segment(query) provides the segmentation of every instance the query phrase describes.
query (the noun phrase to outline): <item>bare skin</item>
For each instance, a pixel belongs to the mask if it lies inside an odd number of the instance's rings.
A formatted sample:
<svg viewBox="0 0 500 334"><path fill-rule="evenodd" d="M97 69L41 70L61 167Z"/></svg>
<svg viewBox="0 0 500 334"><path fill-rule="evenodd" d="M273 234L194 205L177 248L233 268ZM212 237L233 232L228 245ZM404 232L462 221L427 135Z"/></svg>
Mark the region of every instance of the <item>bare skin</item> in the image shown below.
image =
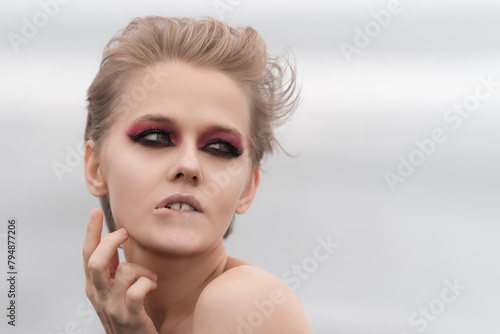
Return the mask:
<svg viewBox="0 0 500 334"><path fill-rule="evenodd" d="M190 333L194 334L211 333L233 333L242 328L242 322L253 313L260 310L256 308L255 303L262 305L267 302L267 314L261 315L264 320L259 326L247 325L256 333L312 333L300 302L291 289L282 282L250 262L226 256L222 258L220 265L203 282L194 292L187 294L185 299L181 300L172 315L164 316L162 304L166 297L173 294L164 289L159 289L163 284L156 273L141 265L125 262L119 263L117 247L129 238L128 232L124 229L109 234L100 241L103 223L102 210L94 209L88 224L83 250L84 267L86 278L86 292L98 314L107 333L130 333L159 334ZM280 298L271 298L273 291L281 291ZM237 295L227 286L237 288ZM91 260L92 257L103 261Z"/></svg>
<svg viewBox="0 0 500 334"><path fill-rule="evenodd" d="M88 224L83 250L87 294L98 314L107 333L181 334L244 333L310 333L310 328L299 300L286 284L253 264L227 256L222 238L234 213L242 214L250 207L259 183L259 170L250 163L248 144L250 112L244 90L228 76L215 70L196 68L183 63L166 63L159 69L169 77L148 92L147 97L113 123L104 148L106 153L101 159L96 153L96 145L91 139L86 143L85 176L89 190L96 197L109 195L114 217L119 229L101 239L103 217L102 210L94 209ZM201 200L221 177L222 171L227 181L197 212L178 210L168 216L158 214L158 205L166 196L176 192L189 193ZM146 118L148 127L164 127L173 132L172 141L166 132L156 132L131 136ZM229 137L241 142L241 153L229 156L230 147L219 139ZM131 94L143 82L143 72L131 78L125 93ZM126 261L119 262L117 249L122 244Z"/></svg>

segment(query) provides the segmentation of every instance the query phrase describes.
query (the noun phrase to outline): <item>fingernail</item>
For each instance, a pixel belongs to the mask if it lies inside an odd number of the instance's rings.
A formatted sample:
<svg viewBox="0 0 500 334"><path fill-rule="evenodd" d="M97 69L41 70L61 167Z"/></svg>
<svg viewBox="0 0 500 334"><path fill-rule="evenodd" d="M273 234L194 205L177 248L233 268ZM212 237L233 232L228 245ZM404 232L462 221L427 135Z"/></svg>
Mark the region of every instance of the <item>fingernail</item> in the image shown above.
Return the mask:
<svg viewBox="0 0 500 334"><path fill-rule="evenodd" d="M98 216L98 214L96 210L94 209L93 208L91 215L91 219L93 220L97 220Z"/></svg>
<svg viewBox="0 0 500 334"><path fill-rule="evenodd" d="M124 228L119 228L121 229L117 230L117 234L121 235L122 236L128 235L127 234L127 230Z"/></svg>

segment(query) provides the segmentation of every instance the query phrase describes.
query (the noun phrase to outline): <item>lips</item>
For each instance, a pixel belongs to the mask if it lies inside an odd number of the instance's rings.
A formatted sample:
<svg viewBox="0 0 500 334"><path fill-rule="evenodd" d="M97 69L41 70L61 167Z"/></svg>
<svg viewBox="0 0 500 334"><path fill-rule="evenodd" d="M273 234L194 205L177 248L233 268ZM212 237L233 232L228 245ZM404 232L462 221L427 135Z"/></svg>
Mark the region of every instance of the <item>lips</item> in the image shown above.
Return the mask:
<svg viewBox="0 0 500 334"><path fill-rule="evenodd" d="M201 204L195 196L191 194L186 194L177 192L171 195L166 198L159 203L154 209L159 209L166 208L174 210L182 210L186 208L186 206L181 204L186 204L190 206L193 210L184 210L191 212L203 212Z"/></svg>

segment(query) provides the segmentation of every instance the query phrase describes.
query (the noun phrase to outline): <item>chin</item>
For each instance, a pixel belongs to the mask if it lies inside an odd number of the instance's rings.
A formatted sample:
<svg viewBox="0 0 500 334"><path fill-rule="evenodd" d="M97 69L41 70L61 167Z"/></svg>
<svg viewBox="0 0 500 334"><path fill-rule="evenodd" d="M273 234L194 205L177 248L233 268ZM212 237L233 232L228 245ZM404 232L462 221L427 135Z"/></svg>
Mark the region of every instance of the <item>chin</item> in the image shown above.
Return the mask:
<svg viewBox="0 0 500 334"><path fill-rule="evenodd" d="M165 228L137 231L130 230L131 239L142 248L145 248L155 252L179 256L185 256L202 252L209 248L212 242L209 234L205 233L202 231L185 228L171 227Z"/></svg>

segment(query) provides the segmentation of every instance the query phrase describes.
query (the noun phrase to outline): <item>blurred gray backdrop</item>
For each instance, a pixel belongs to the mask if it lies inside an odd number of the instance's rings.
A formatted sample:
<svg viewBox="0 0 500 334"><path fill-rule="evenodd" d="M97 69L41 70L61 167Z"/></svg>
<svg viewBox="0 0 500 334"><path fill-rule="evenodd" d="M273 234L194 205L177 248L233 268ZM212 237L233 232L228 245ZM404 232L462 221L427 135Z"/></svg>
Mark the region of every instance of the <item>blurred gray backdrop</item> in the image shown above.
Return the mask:
<svg viewBox="0 0 500 334"><path fill-rule="evenodd" d="M295 158L280 154L267 159L256 199L248 213L237 218L234 234L227 241L228 253L259 265L292 286L301 299L315 334L447 334L498 333L500 329L500 226L499 221L500 171L500 2L492 0L424 1L401 0L353 1L265 1L261 0L123 1L4 1L0 6L0 154L0 267L5 278L7 270L7 218L18 218L18 292L17 327L7 326L7 280L0 280L1 333L102 333L100 323L85 295L81 251L88 215L99 201L91 196L84 183L81 147L86 113L86 90L96 74L103 48L110 38L135 17L150 15L199 17L210 15L234 25L250 25L260 32L274 55L287 46L295 52L304 100L291 121L277 132L284 146ZM58 175L53 166L64 166L65 173Z"/></svg>

